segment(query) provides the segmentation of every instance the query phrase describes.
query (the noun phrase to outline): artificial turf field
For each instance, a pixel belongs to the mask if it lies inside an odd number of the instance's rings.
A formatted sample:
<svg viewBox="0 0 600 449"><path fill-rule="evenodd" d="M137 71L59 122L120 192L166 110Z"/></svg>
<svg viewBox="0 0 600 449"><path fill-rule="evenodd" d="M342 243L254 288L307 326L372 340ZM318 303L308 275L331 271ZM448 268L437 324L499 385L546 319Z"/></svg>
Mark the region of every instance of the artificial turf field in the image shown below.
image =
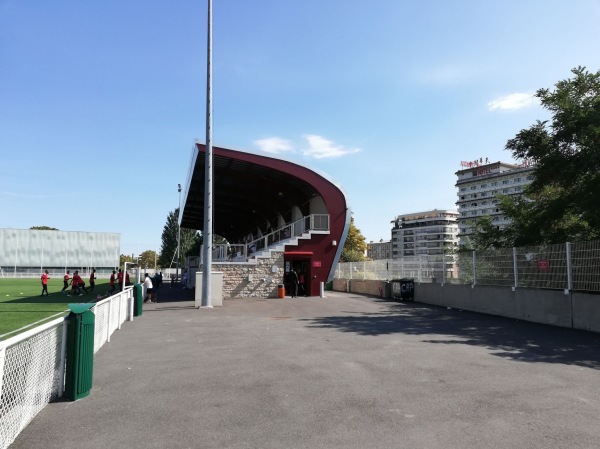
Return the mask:
<svg viewBox="0 0 600 449"><path fill-rule="evenodd" d="M0 339L5 339L18 334L4 335L7 333L52 316L64 312L65 316L68 312L67 303L86 302L94 302L97 295L106 293L109 289L108 280L97 280L94 292L77 297L70 297L64 292L60 292L63 286L62 278L58 279L51 278L48 283L49 296L40 296L42 289L41 281L37 279L22 279L0 278Z"/></svg>

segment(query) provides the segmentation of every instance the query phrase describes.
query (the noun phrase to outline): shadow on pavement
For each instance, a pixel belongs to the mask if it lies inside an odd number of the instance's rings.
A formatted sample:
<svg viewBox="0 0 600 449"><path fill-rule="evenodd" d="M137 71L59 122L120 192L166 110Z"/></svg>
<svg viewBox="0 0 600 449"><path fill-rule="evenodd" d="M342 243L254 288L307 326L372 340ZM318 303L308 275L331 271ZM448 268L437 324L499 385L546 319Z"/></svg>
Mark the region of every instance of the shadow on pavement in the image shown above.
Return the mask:
<svg viewBox="0 0 600 449"><path fill-rule="evenodd" d="M311 322L309 327L328 328L369 336L390 334L422 335L430 338L421 341L434 344L458 344L479 346L487 348L496 356L525 362L559 363L600 369L600 335L588 332L562 328L493 316L454 310L414 303L397 303L387 302L388 310L380 313L361 313L357 316L329 316L303 320ZM380 300L376 302L387 303Z"/></svg>

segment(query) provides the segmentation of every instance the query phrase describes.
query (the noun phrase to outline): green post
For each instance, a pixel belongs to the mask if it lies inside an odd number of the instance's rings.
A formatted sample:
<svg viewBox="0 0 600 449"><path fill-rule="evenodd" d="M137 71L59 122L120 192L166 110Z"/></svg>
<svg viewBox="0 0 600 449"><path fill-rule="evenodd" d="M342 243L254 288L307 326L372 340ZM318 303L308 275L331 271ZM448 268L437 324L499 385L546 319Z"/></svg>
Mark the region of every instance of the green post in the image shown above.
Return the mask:
<svg viewBox="0 0 600 449"><path fill-rule="evenodd" d="M134 305L134 316L141 316L142 314L143 299L143 294L142 285L138 283L136 283L133 287L133 291L134 299L133 297Z"/></svg>
<svg viewBox="0 0 600 449"><path fill-rule="evenodd" d="M68 323L67 332L67 347L66 362L65 385L65 394L68 399L73 401L88 396L92 387L94 348L95 314L90 310L94 305L93 303L85 304L67 304L71 311L67 318Z"/></svg>

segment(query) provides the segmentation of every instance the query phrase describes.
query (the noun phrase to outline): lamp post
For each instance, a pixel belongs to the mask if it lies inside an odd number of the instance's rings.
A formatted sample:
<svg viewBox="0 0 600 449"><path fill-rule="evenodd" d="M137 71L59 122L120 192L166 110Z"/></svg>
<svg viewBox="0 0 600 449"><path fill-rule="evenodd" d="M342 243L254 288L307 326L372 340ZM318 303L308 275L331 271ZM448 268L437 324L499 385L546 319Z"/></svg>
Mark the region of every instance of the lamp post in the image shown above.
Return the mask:
<svg viewBox="0 0 600 449"><path fill-rule="evenodd" d="M177 252L176 273L176 280L180 279L179 278L179 272L180 250L180 228L179 217L177 219L178 226L177 245ZM179 216L181 215L181 184L178 184L179 201L178 212Z"/></svg>

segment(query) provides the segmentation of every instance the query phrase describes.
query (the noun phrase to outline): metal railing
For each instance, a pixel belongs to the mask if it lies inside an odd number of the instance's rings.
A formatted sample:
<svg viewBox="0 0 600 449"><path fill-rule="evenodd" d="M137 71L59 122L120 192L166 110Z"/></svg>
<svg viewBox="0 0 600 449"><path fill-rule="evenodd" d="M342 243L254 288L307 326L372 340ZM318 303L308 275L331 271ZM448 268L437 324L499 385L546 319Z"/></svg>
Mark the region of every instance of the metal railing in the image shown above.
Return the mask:
<svg viewBox="0 0 600 449"><path fill-rule="evenodd" d="M242 244L217 244L213 245L212 256L212 261L217 262L244 262L259 252L287 241L294 237L298 237L308 232L330 232L330 218L328 214L312 214L296 220L258 238Z"/></svg>
<svg viewBox="0 0 600 449"><path fill-rule="evenodd" d="M600 241L582 242L465 252L435 256L408 256L401 258L360 262L339 263L334 276L338 279L366 279L381 280L405 277L412 277L418 282L452 283L478 285L503 286L515 288L540 288L600 292Z"/></svg>
<svg viewBox="0 0 600 449"><path fill-rule="evenodd" d="M15 440L18 435L48 403L61 397L64 391L66 349L67 321L66 317L61 317L0 342L0 449L5 449ZM133 291L131 287L124 291L96 303L91 310L95 313L94 351L97 352L105 343L110 341L110 336L126 320L133 320Z"/></svg>

